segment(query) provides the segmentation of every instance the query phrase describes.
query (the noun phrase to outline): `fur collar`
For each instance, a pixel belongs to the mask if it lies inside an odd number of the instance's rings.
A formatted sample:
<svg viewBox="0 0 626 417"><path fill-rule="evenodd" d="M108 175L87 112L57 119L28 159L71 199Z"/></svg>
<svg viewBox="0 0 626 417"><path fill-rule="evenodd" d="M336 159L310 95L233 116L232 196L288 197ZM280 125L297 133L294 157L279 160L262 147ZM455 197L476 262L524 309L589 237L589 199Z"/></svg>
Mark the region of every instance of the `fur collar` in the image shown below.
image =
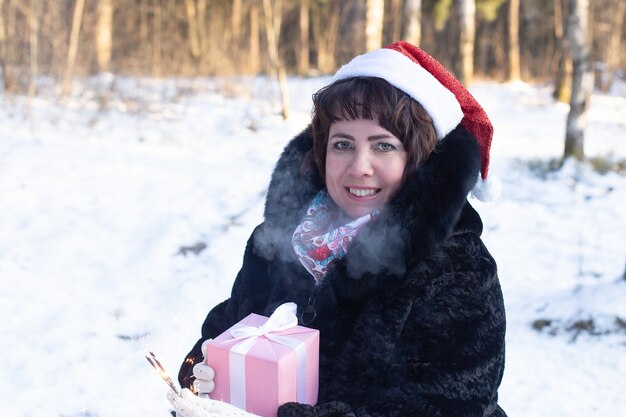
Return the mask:
<svg viewBox="0 0 626 417"><path fill-rule="evenodd" d="M431 156L409 177L377 221L371 223L362 229L337 272L356 282L357 292L361 292L366 282L381 274L392 277L402 277L409 267L431 254L456 230L471 230L479 234L483 231L479 216L467 202L466 197L476 182L480 166L480 156L477 142L465 128L459 126L440 141ZM291 245L291 236L312 198L324 185L322 179L313 166L311 147L312 141L310 130L306 129L288 144L281 155L272 175L265 206L265 222L256 237L255 246L262 256L269 260L277 256L286 261L296 260Z"/></svg>

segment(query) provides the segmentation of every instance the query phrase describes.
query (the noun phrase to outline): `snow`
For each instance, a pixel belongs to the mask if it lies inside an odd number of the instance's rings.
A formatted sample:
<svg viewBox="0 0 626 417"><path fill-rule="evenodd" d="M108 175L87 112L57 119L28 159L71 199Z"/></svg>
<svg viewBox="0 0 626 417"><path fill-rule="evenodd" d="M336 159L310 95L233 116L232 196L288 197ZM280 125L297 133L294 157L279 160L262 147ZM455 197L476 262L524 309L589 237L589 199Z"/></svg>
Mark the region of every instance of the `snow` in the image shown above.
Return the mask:
<svg viewBox="0 0 626 417"><path fill-rule="evenodd" d="M70 98L59 103L52 83L43 83L38 97L0 96L0 370L0 411L6 417L81 417L168 416L167 389L143 356L152 349L172 375L197 338L206 312L228 295L249 234L262 217L264 195L273 166L286 142L308 124L311 94L328 78L290 78L291 117L285 122L277 114L279 94L275 85L265 79L160 79L92 78L74 86ZM545 169L562 152L567 105L553 103L548 86L482 83L471 89L490 115L495 127L491 171L504 185L502 198L490 204L472 200L485 221L484 241L498 262L508 316L507 364L499 401L511 417L626 415L626 400L623 389L626 366L626 281L624 277L626 257L626 180L623 173L597 174L588 167L568 162L559 172ZM586 143L588 155L626 159L626 96L597 94L592 97ZM180 249L206 243L200 254Z"/></svg>

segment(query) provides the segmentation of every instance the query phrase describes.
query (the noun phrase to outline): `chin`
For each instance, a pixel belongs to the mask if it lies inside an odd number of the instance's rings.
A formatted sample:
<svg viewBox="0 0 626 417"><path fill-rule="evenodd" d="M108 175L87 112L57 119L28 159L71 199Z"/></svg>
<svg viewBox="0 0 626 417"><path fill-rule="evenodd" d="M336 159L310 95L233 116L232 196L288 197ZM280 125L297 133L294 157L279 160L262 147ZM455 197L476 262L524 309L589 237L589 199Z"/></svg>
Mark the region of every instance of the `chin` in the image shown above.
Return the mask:
<svg viewBox="0 0 626 417"><path fill-rule="evenodd" d="M346 208L342 210L347 214L347 215L353 219L356 219L362 217L371 213L376 210L378 209L374 208L368 208L360 207L356 208L352 207L354 208Z"/></svg>

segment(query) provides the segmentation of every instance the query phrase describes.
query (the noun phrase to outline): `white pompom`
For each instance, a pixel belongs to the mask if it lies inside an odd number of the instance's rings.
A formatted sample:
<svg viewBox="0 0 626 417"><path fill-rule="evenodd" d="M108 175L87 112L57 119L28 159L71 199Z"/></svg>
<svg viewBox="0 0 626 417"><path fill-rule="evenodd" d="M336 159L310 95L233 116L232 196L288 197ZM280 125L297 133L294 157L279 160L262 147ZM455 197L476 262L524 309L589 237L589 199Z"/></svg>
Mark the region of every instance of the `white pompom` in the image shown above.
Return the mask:
<svg viewBox="0 0 626 417"><path fill-rule="evenodd" d="M483 180L479 174L478 180L471 193L472 196L477 199L484 202L489 202L497 200L500 196L502 191L502 186L501 182L498 178L493 176L489 176L486 180Z"/></svg>

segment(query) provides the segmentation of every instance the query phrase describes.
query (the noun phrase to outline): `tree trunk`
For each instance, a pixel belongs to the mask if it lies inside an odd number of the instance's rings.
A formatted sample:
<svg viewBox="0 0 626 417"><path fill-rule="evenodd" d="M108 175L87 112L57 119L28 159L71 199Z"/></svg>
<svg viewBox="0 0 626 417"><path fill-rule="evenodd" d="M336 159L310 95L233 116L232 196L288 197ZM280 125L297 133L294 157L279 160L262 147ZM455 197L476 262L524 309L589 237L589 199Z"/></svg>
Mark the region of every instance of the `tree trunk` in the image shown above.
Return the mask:
<svg viewBox="0 0 626 417"><path fill-rule="evenodd" d="M491 61L489 61L485 68L490 68L490 72L495 76L502 77L502 79L506 79L507 75L508 67L507 63L509 58L507 52L508 46L500 40L500 34L508 33L508 23L505 19L501 19L492 29L489 34L489 39L488 41L491 45L493 57ZM519 64L520 78L522 73L521 62L521 58Z"/></svg>
<svg viewBox="0 0 626 417"><path fill-rule="evenodd" d="M569 103L571 95L571 76L572 68L571 61L569 56L567 39L564 35L565 25L563 2L568 0L553 0L554 10L554 32L556 47L555 55L556 65L553 98L560 102Z"/></svg>
<svg viewBox="0 0 626 417"><path fill-rule="evenodd" d="M113 7L113 0L98 0L97 15L98 17L96 29L96 45L98 68L100 72L105 72L110 71L110 67L112 51L112 29Z"/></svg>
<svg viewBox="0 0 626 417"><path fill-rule="evenodd" d="M405 33L403 39L414 45L419 46L421 39L421 0L406 0L404 11L404 19Z"/></svg>
<svg viewBox="0 0 626 417"><path fill-rule="evenodd" d="M199 39L198 31L197 18L197 12L196 7L195 0L185 0L186 10L187 14L188 34L190 47L190 51L191 55L194 59L198 59L201 55Z"/></svg>
<svg viewBox="0 0 626 417"><path fill-rule="evenodd" d="M8 58L7 49L7 38L5 25L4 20L3 6L4 0L0 0L0 71L2 72L4 91L12 91L13 87L13 83L11 78L8 72L7 62Z"/></svg>
<svg viewBox="0 0 626 417"><path fill-rule="evenodd" d="M623 56L622 37L622 28L624 27L626 15L626 3L622 0L615 5L615 9L613 12L613 18L611 21L611 29L606 57L606 64L607 68L602 77L599 84L600 89L605 92L608 92L615 78L615 74L620 64L620 60Z"/></svg>
<svg viewBox="0 0 626 417"><path fill-rule="evenodd" d="M282 0L274 0L274 8L272 7L271 0L263 0L264 19L265 23L267 46L270 64L277 77L281 96L281 101L282 109L281 114L283 119L287 119L289 115L289 97L287 85L285 68L280 59L278 53L278 46L281 22L282 18Z"/></svg>
<svg viewBox="0 0 626 417"><path fill-rule="evenodd" d="M197 5L197 24L198 30L197 30L199 41L200 54L203 56L205 55L208 42L207 35L206 16L207 4L207 0L198 0Z"/></svg>
<svg viewBox="0 0 626 417"><path fill-rule="evenodd" d="M258 74L260 67L260 44L259 40L260 36L260 21L259 14L260 12L258 4L251 4L249 13L250 17L249 49L248 56L248 69L251 74Z"/></svg>
<svg viewBox="0 0 626 417"><path fill-rule="evenodd" d="M65 97L73 74L78 48L78 43L84 8L85 0L77 0L74 10L68 52L66 66L64 73L61 91L61 97Z"/></svg>
<svg viewBox="0 0 626 417"><path fill-rule="evenodd" d="M162 68L162 14L163 16L160 0L153 0L153 17L152 44L153 44L152 51L152 73L155 78L161 76Z"/></svg>
<svg viewBox="0 0 626 417"><path fill-rule="evenodd" d="M28 94L29 99L28 102L28 108L30 108L31 102L33 97L36 92L36 87L38 72L38 51L39 19L38 12L39 0L31 0L30 3L29 24L30 28L30 74Z"/></svg>
<svg viewBox="0 0 626 417"><path fill-rule="evenodd" d="M299 44L297 54L297 72L301 75L306 75L310 72L309 52L309 0L301 0L299 10Z"/></svg>
<svg viewBox="0 0 626 417"><path fill-rule="evenodd" d="M473 60L475 36L475 0L457 0L459 9L460 31L460 57L461 65L459 77L459 81L466 86L472 82L473 76Z"/></svg>
<svg viewBox="0 0 626 417"><path fill-rule="evenodd" d="M382 45L383 21L384 17L384 0L367 0L366 7L366 25L365 29L366 37L366 47L367 51L371 51L380 48Z"/></svg>
<svg viewBox="0 0 626 417"><path fill-rule="evenodd" d="M558 53L558 59L557 68L555 76L555 86L553 94L553 98L559 102L565 103L569 103L571 96L572 74L572 62L567 51L562 49ZM563 44L562 48L568 47Z"/></svg>
<svg viewBox="0 0 626 417"><path fill-rule="evenodd" d="M342 9L338 2L332 2L329 7L317 6L315 15L313 19L312 31L317 53L317 67L320 72L326 74L334 71L336 66L335 55L336 44L342 15Z"/></svg>
<svg viewBox="0 0 626 417"><path fill-rule="evenodd" d="M64 18L64 14L60 7L52 7L47 13L50 23L50 30L53 35L50 41L50 46L52 49L52 54L50 64L51 71L55 79L58 81L62 80L65 64L67 52L67 25Z"/></svg>
<svg viewBox="0 0 626 417"><path fill-rule="evenodd" d="M590 52L589 29L589 0L570 0L570 10L567 28L567 36L573 65L570 110L567 117L565 146L563 159L573 157L578 160L584 160L584 133L586 126L586 119L589 99L593 88L593 74L590 70L589 59Z"/></svg>
<svg viewBox="0 0 626 417"><path fill-rule="evenodd" d="M391 5L391 9L390 13L392 30L391 37L391 42L396 42L400 40L402 31L403 15L403 0L392 0Z"/></svg>
<svg viewBox="0 0 626 417"><path fill-rule="evenodd" d="M241 56L240 52L241 44L241 28L242 6L242 0L233 0L232 4L231 21L231 43L230 54L232 57L236 68L240 70L241 60Z"/></svg>
<svg viewBox="0 0 626 417"><path fill-rule="evenodd" d="M237 50L240 46L241 34L241 27L242 5L242 0L232 0L231 26L231 48L236 48Z"/></svg>
<svg viewBox="0 0 626 417"><path fill-rule="evenodd" d="M507 77L509 81L517 81L521 79L520 62L519 33L520 5L520 0L509 0L508 11L508 66Z"/></svg>
<svg viewBox="0 0 626 417"><path fill-rule="evenodd" d="M5 54L6 52L7 63L12 63L17 64L18 60L16 59L17 53L16 49L19 48L17 23L17 8L15 7L14 0L8 0L6 19L5 23L6 27L6 47ZM21 87L16 73L12 72L10 68L8 74L9 76L15 91Z"/></svg>
<svg viewBox="0 0 626 417"><path fill-rule="evenodd" d="M149 45L149 49L144 52L145 53L144 57L150 58L152 51L153 46L148 38L150 33L149 26L149 15L153 13L151 13L151 6L148 4L149 0L140 0L139 7L139 20L138 39L141 45L146 45L147 49Z"/></svg>

